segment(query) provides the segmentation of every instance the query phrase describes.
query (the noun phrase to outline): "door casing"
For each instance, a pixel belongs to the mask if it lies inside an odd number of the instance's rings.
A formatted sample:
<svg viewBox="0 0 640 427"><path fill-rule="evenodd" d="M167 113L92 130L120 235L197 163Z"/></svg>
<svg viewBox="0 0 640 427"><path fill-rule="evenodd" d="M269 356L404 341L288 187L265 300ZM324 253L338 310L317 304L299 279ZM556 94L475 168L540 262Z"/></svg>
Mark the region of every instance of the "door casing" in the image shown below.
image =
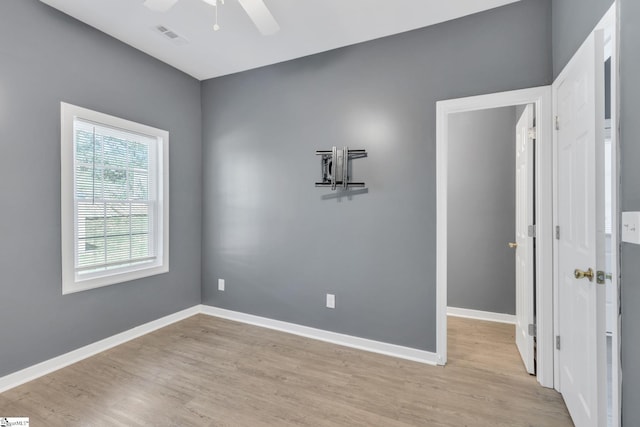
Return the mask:
<svg viewBox="0 0 640 427"><path fill-rule="evenodd" d="M462 112L527 104L534 104L538 140L535 147L536 227L536 273L537 283L536 290L537 312L537 379L540 384L547 387L553 387L554 376L553 371L554 344L553 329L553 262L552 203L553 199L552 182L552 165L551 86L540 87L441 101L437 102L436 170L437 180L437 337L436 357L438 364L445 365L447 360L447 224L448 122L449 115Z"/></svg>

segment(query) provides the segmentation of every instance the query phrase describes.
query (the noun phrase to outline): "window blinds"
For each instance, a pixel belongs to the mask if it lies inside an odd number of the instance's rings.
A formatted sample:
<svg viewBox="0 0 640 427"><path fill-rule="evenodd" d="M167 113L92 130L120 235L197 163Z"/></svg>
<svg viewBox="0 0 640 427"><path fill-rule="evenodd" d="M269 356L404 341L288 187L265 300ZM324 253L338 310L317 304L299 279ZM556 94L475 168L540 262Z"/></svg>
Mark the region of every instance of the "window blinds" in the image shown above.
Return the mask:
<svg viewBox="0 0 640 427"><path fill-rule="evenodd" d="M106 126L75 118L74 123L74 192L75 268L78 275L153 261L156 257L154 241L157 197L155 186L155 174L156 138Z"/></svg>

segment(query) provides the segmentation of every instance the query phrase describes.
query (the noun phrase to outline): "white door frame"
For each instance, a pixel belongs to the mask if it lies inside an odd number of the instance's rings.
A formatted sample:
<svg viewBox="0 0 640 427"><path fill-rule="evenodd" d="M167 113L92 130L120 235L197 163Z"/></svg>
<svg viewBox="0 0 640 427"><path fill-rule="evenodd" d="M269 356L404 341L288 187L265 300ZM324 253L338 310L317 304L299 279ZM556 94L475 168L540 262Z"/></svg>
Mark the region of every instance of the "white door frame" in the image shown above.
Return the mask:
<svg viewBox="0 0 640 427"><path fill-rule="evenodd" d="M620 29L620 9L618 5L618 0L616 0L603 19L609 21L609 25L612 25L611 44L612 48L611 57L611 135L612 156L611 173L612 178L611 203L615 210L612 214L612 254L611 267L614 305L613 309L616 314L616 320L613 324L612 339L612 427L620 427L622 422L622 372L621 353L620 278L620 240L619 236L621 208L619 195L620 171L620 151L619 147L620 135L619 113L620 109L620 86L619 69L620 39L619 35Z"/></svg>
<svg viewBox="0 0 640 427"><path fill-rule="evenodd" d="M611 217L612 227L611 255L612 283L614 291L613 299L614 303L613 312L620 313L619 274L620 255L619 250L619 220L620 216L619 195L619 90L619 9L616 0L593 30L592 33L598 30L605 30L605 44L610 42L611 50L611 136L612 156L611 173L612 177L611 202L614 211ZM612 402L611 427L617 427L621 426L621 398L622 394L620 352L620 317L618 313L616 321L612 324ZM554 205L553 210L553 223L557 224L558 215L556 202L557 198L557 163L554 155L553 176ZM554 387L557 391L561 391L558 353L554 350ZM553 296L554 306L554 335L558 334L558 314L557 310L558 292L556 285ZM553 241L554 283L558 283L557 258L557 241ZM562 80L565 74L564 69L556 78L552 86L552 93L555 93L558 82ZM557 132L553 131L553 143L554 151L557 144ZM557 113L557 104L553 102L553 118ZM605 365L598 369L607 369ZM607 405L606 400L601 405Z"/></svg>
<svg viewBox="0 0 640 427"><path fill-rule="evenodd" d="M524 104L535 104L537 136L535 152L536 222L536 249L537 359L537 381L545 387L553 387L554 377L553 280L553 237L552 204L553 200L552 181L552 118L551 86L540 87L441 101L437 102L436 170L437 180L437 345L436 349L437 363L441 365L446 364L447 358L447 218L448 130L449 114Z"/></svg>

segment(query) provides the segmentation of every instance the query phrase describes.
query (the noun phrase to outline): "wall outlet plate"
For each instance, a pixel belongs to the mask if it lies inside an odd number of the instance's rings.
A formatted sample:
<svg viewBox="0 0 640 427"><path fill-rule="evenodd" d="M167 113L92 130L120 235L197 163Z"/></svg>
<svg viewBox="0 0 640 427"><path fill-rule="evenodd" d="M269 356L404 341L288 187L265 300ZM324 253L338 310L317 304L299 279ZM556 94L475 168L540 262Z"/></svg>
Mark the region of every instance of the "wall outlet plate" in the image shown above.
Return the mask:
<svg viewBox="0 0 640 427"><path fill-rule="evenodd" d="M636 244L640 244L640 212L622 212L621 240L624 242Z"/></svg>
<svg viewBox="0 0 640 427"><path fill-rule="evenodd" d="M225 280L223 279L218 279L218 290L220 291L224 291L225 289Z"/></svg>
<svg viewBox="0 0 640 427"><path fill-rule="evenodd" d="M326 307L331 309L335 308L335 295L333 294L327 294L326 297Z"/></svg>

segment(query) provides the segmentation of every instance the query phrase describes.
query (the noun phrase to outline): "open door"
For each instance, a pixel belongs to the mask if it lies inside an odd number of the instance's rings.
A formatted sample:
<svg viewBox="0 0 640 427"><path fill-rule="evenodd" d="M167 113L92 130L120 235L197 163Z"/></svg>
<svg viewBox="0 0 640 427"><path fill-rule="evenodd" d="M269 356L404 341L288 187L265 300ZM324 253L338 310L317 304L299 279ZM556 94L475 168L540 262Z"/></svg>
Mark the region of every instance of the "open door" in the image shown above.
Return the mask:
<svg viewBox="0 0 640 427"><path fill-rule="evenodd" d="M516 237L515 247L516 299L516 344L528 373L535 374L534 319L534 208L534 144L535 140L534 117L534 104L528 104L517 123L516 128Z"/></svg>
<svg viewBox="0 0 640 427"><path fill-rule="evenodd" d="M604 93L603 62L603 31L595 31L585 42L553 85L554 97L556 103L557 199L558 278L558 333L557 341L559 368L559 387L575 425L581 427L606 426L606 407L603 403L606 377L600 365L604 362L605 316L604 286L597 284L596 272L598 265L602 227L598 224L604 220L602 185L598 185L597 177L603 165Z"/></svg>

